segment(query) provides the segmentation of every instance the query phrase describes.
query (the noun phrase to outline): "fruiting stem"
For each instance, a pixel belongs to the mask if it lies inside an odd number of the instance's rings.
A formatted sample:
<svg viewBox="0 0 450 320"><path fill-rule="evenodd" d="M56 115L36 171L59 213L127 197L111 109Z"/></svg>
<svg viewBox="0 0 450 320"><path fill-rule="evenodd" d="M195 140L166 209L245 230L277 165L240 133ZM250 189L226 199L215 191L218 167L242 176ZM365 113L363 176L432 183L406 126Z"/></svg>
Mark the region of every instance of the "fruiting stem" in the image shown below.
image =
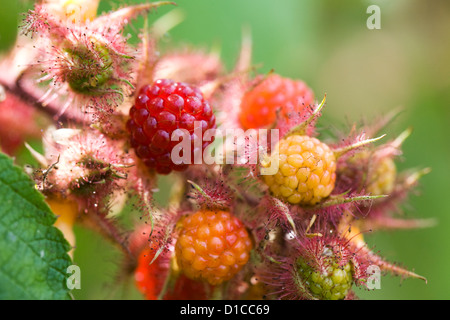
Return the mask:
<svg viewBox="0 0 450 320"><path fill-rule="evenodd" d="M44 105L37 96L28 91L22 86L20 82L23 76L23 72L16 81L14 85L10 85L3 83L0 79L0 85L4 88L6 92L9 92L15 96L20 97L20 99L42 111L48 115L54 120L58 110L59 110L59 107L51 103ZM72 118L67 116L66 114L63 114L58 117L58 122L66 122L68 121L81 123L84 122L75 117Z"/></svg>
<svg viewBox="0 0 450 320"><path fill-rule="evenodd" d="M211 297L211 300L223 300L224 292L224 287L226 284L227 283L222 283L222 284L215 286L213 289Z"/></svg>
<svg viewBox="0 0 450 320"><path fill-rule="evenodd" d="M100 214L96 214L95 212L91 212L84 216L92 222L94 227L98 227L105 237L109 240L114 244L118 246L124 254L128 256L133 262L136 258L129 249L126 243L126 239L122 235L124 232L118 229L116 225L111 222L112 221L105 216L107 215Z"/></svg>

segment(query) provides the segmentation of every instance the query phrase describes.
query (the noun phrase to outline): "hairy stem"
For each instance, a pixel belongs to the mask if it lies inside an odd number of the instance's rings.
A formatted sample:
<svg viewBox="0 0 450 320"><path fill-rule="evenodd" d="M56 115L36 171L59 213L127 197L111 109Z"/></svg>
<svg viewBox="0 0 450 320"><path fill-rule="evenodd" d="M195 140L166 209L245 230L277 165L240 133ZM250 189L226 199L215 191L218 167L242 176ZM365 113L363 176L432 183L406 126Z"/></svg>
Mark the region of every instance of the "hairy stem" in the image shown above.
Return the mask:
<svg viewBox="0 0 450 320"><path fill-rule="evenodd" d="M0 85L8 92L19 98L24 102L32 106L46 114L54 121L58 123L67 123L68 121L73 122L80 123L84 122L82 120L76 117L72 117L66 113L59 115L58 113L59 107L54 103L49 103L48 105L44 105L39 99L38 95L35 93L33 93L25 87L22 83L22 74L14 84L10 84L3 82L0 78Z"/></svg>
<svg viewBox="0 0 450 320"><path fill-rule="evenodd" d="M104 236L108 240L122 251L131 261L135 261L136 257L129 249L127 245L127 238L123 235L127 233L122 230L110 219L106 217L106 215L99 213L89 212L86 216L86 222L89 227L96 229L101 232Z"/></svg>

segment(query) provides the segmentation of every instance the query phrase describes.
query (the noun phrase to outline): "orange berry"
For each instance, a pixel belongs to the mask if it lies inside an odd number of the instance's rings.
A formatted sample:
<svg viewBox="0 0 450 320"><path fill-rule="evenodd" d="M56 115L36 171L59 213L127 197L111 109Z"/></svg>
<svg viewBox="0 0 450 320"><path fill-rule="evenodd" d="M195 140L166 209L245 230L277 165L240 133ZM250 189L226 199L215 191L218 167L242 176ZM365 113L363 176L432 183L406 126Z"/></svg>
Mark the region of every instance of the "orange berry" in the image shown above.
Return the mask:
<svg viewBox="0 0 450 320"><path fill-rule="evenodd" d="M181 223L181 229L179 237L175 247L177 262L181 269L189 278L206 280L210 285L216 285L230 279L246 264L249 259L252 245L249 235L241 221L228 212L222 211L205 211L201 210L183 219Z"/></svg>
<svg viewBox="0 0 450 320"><path fill-rule="evenodd" d="M282 113L286 118L289 112L300 112L306 107L313 103L314 96L312 91L303 81L284 78L276 74L271 74L263 81L246 93L243 98L241 104L241 111L239 116L241 124L245 129L256 129L269 126L275 122L277 109L281 107Z"/></svg>
<svg viewBox="0 0 450 320"><path fill-rule="evenodd" d="M278 171L273 175L264 175L262 176L270 191L274 196L293 204L313 205L317 203L322 199L328 197L334 188L336 177L336 160L333 152L328 146L317 139L308 136L292 135L279 141L274 152L270 157L270 162L278 157Z"/></svg>

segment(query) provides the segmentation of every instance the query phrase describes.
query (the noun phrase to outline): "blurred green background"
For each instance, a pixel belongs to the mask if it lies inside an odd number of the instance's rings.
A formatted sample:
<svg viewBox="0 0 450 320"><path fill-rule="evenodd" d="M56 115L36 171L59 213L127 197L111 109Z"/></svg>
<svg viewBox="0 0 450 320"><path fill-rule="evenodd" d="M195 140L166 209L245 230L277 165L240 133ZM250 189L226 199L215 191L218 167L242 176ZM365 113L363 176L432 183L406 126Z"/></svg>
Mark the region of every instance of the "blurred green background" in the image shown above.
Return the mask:
<svg viewBox="0 0 450 320"><path fill-rule="evenodd" d="M390 138L412 125L414 134L404 143L404 158L398 162L399 169L431 167L433 172L422 178L417 195L412 195L404 208L406 218L437 218L438 226L428 229L377 233L366 235L366 241L390 261L398 262L428 279L428 284L418 280L386 276L382 278L381 289L369 292L356 290L362 299L450 299L450 203L448 199L450 170L450 1L444 0L425 1L421 0L281 0L177 0L177 10L182 10L186 19L163 38L163 49L185 44L219 49L227 67L231 68L238 55L243 27L249 27L253 38L253 63L262 65L260 72L272 70L285 76L304 79L312 88L319 100L327 93L327 104L324 116L320 123L323 127L344 125L362 119L373 119L400 105L405 110L389 129ZM82 269L82 290L73 290L76 299L140 298L129 279L117 287L116 271L119 267L119 253L90 231L77 228L77 247L75 261ZM17 1L1 0L0 23L0 51L8 48L14 41L19 13L30 6L30 1ZM366 13L367 6L377 4L381 10L381 30L369 30L365 24L370 15ZM115 1L101 0L100 10L109 10L119 5L138 1ZM174 7L164 7L150 14L150 23ZM141 26L143 19L139 19L126 30L134 35ZM157 195L157 201L164 202L164 195Z"/></svg>

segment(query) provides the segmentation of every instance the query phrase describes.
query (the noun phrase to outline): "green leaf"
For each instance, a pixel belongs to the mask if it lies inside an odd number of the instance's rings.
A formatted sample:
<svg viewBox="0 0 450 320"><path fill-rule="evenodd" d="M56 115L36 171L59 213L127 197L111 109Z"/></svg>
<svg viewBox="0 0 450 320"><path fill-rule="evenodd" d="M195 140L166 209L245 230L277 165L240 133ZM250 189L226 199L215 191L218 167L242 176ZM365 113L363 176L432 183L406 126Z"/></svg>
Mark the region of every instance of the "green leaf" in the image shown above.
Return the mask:
<svg viewBox="0 0 450 320"><path fill-rule="evenodd" d="M72 274L67 274L67 267L73 263L67 253L71 249L60 230L53 226L56 218L45 202L42 194L36 190L32 181L19 167L14 166L11 159L0 152L0 300L5 299L13 300L24 299L30 300L45 299L66 299L70 298L65 279Z"/></svg>

